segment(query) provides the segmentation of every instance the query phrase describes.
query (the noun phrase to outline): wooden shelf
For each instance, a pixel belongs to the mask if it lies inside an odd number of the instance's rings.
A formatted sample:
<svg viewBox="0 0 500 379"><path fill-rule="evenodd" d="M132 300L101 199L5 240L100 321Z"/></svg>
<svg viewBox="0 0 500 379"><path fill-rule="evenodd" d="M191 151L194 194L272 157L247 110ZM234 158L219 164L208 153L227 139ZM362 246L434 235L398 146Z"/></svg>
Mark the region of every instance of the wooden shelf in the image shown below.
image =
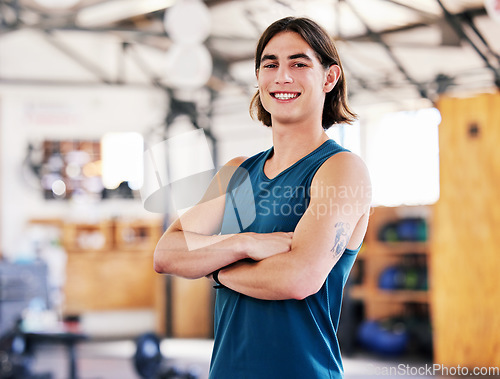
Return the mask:
<svg viewBox="0 0 500 379"><path fill-rule="evenodd" d="M29 223L59 228L62 246L67 253L66 272L66 281L64 287L64 299L63 314L68 315L77 315L92 311L111 311L137 309L153 309L156 317L156 333L165 334L165 277L156 273L153 268L153 257L155 245L161 235L162 219L146 220L105 220L95 223L71 222L60 219L33 219Z"/></svg>
<svg viewBox="0 0 500 379"><path fill-rule="evenodd" d="M366 292L364 286L362 285L353 285L349 290L350 297L357 300L364 300L366 296Z"/></svg>
<svg viewBox="0 0 500 379"><path fill-rule="evenodd" d="M369 248L369 252L368 256L372 257L381 255L402 254L423 254L427 255L429 251L429 247L428 242L410 242L406 241L394 242L372 241L367 244L367 251Z"/></svg>
<svg viewBox="0 0 500 379"><path fill-rule="evenodd" d="M372 299L379 301L393 301L409 303L411 302L422 303L428 303L430 298L428 291L399 290L394 290L390 291L386 290L377 290L373 295Z"/></svg>
<svg viewBox="0 0 500 379"><path fill-rule="evenodd" d="M388 290L372 289L364 288L367 286L361 285L355 285L350 288L350 296L354 299L373 302L392 302L415 303L428 303L429 301L430 295L428 291L406 290Z"/></svg>
<svg viewBox="0 0 500 379"><path fill-rule="evenodd" d="M367 232L363 246L358 257L359 284L354 285L349 288L349 295L354 299L360 300L364 305L366 319L379 319L389 317L399 316L406 313L411 304L421 304L425 307L430 303L430 290L387 290L379 288L380 277L388 267L408 267L405 265L425 265L429 258L429 243L425 241L382 241L378 239L380 230L389 224L402 219L429 216L429 207L401 206L403 207L379 207L373 208Z"/></svg>

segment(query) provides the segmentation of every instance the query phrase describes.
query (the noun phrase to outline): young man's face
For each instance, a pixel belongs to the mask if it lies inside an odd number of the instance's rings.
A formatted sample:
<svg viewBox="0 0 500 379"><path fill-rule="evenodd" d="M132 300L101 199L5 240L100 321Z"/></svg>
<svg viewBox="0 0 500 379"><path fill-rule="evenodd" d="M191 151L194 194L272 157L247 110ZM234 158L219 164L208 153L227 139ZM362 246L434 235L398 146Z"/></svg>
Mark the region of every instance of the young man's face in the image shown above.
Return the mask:
<svg viewBox="0 0 500 379"><path fill-rule="evenodd" d="M340 74L340 68L334 65L327 70L322 66L314 51L301 36L293 32L281 32L273 37L264 48L261 58L261 63L257 74L260 97L264 108L271 114L273 125L279 124L297 124L303 122L320 121L322 116L325 94L332 90Z"/></svg>

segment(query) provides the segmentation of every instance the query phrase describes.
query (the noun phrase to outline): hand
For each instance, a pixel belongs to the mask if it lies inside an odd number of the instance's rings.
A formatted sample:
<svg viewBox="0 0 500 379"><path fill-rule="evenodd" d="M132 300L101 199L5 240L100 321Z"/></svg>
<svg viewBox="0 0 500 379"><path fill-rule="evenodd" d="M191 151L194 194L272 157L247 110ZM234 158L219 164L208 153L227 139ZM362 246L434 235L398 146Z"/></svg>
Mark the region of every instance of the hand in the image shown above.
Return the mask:
<svg viewBox="0 0 500 379"><path fill-rule="evenodd" d="M239 234L246 240L246 251L248 258L257 261L270 257L274 255L289 252L291 247L293 232L277 232L273 233L245 233Z"/></svg>

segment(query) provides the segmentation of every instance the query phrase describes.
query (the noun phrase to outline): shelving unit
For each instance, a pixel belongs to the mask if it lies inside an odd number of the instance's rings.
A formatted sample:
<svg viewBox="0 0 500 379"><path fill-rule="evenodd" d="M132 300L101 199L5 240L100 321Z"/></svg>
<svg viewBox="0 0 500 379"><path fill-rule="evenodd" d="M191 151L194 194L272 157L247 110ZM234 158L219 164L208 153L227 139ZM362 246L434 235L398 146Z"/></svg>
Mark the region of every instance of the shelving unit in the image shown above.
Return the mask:
<svg viewBox="0 0 500 379"><path fill-rule="evenodd" d="M364 244L354 268L360 278L359 283L352 285L350 289L350 297L364 302L365 319L378 320L390 317L405 315L410 304L419 304L425 306L429 306L430 290L417 289L380 289L379 284L380 275L389 267L399 265L405 259L412 256L418 256L420 260L425 262L428 268L429 256L429 245L427 241L397 241L385 242L380 240L379 235L381 229L389 223L404 219L419 217L429 221L431 209L425 206L407 206L403 207L379 207L373 208Z"/></svg>
<svg viewBox="0 0 500 379"><path fill-rule="evenodd" d="M212 287L209 281L204 278L197 280L189 280L175 277L170 279L168 292L166 284L167 276L155 273L153 267L153 256L156 245L162 234L162 220L106 220L96 223L78 223L65 221L61 219L32 219L29 223L60 229L62 246L67 254L63 312L67 316L79 315L87 312L144 309L153 309L156 317L156 332L161 335L167 335L179 338L207 338L211 336L213 324L211 316Z"/></svg>
<svg viewBox="0 0 500 379"><path fill-rule="evenodd" d="M93 311L103 311L153 309L156 315L156 332L164 334L165 297L164 278L153 271L153 252L162 230L162 220L104 220L94 223L72 222L60 219L31 219L29 224L58 229L62 247L67 254L63 312L65 316L73 316Z"/></svg>

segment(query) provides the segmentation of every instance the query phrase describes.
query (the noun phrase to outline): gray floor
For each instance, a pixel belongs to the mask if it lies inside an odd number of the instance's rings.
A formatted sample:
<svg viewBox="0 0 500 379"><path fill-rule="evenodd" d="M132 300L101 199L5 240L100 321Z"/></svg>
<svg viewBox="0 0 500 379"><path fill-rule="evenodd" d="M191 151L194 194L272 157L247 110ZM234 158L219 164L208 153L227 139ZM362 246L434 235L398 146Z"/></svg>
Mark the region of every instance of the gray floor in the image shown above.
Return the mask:
<svg viewBox="0 0 500 379"><path fill-rule="evenodd" d="M132 358L135 352L135 344L131 339L121 341L97 341L80 343L77 348L77 366L79 379L136 379L140 378L133 365ZM163 356L168 358L163 363L168 366L172 365L184 371L189 370L198 374L200 379L207 379L209 364L213 342L209 340L190 340L171 339L162 341L161 348ZM53 345L41 345L36 350L33 370L36 374L49 372L53 374L53 379L68 379L69 375L68 355L66 350L61 346Z"/></svg>
<svg viewBox="0 0 500 379"><path fill-rule="evenodd" d="M123 340L121 341L95 341L81 343L78 347L78 367L79 379L139 379L132 363L132 357L135 351L135 346L133 340ZM363 355L348 358L344 358L345 379L390 378L404 377L419 378L450 378L458 376L440 375L439 371L431 375L432 363L420 360L402 361L381 360L371 356ZM189 369L198 372L200 379L207 379L209 363L213 342L209 340L193 340L169 339L162 341L161 348L163 355L169 358L167 363L174 364L181 369ZM68 367L67 354L63 347L55 345L43 345L37 350L32 370L37 373L51 372L54 379L68 379ZM460 377L468 377L461 374Z"/></svg>

